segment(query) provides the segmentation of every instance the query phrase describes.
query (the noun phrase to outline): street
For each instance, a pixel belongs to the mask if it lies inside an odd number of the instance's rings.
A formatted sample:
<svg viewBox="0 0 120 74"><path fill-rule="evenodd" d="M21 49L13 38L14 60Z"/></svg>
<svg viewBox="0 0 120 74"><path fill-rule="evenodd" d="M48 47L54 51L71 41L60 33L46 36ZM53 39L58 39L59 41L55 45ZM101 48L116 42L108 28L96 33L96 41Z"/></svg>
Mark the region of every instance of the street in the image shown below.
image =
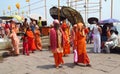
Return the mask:
<svg viewBox="0 0 120 74"><path fill-rule="evenodd" d="M73 62L73 53L72 53L67 57L63 57L65 63L62 68L57 69L55 68L54 63L54 59L51 52L47 49L43 49L43 51L35 51L35 53L31 53L30 56L22 55L22 54L19 56L12 56L4 58L3 62L0 63L0 74L119 74L120 70L120 55L118 54L102 54L104 53L98 54L92 53L90 52L93 47L93 44L87 44L87 46L88 56L89 56L92 67L84 67L81 65L74 65Z"/></svg>

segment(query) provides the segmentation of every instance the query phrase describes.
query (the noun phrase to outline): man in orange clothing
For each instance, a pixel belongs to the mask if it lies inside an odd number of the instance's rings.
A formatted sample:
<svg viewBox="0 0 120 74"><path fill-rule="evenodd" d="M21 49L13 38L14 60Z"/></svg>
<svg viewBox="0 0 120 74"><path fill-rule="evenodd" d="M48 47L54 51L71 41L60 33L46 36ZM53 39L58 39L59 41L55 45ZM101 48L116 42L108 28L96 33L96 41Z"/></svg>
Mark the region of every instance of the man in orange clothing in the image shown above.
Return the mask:
<svg viewBox="0 0 120 74"><path fill-rule="evenodd" d="M60 24L58 20L55 20L53 21L54 27L50 29L50 49L52 50L55 62L56 69L57 68L59 68L60 64L63 64L64 62L62 58L63 54L63 47L62 49L63 45L63 35L62 31L59 26L60 26Z"/></svg>
<svg viewBox="0 0 120 74"><path fill-rule="evenodd" d="M78 63L82 63L86 66L91 66L90 63L90 61L87 55L86 46L86 37L84 31L84 25L82 23L78 23L77 25L77 29L78 29L76 33L76 37L74 38L76 38L76 42L75 43L77 44L75 44L78 56L78 61L77 59L76 65Z"/></svg>
<svg viewBox="0 0 120 74"><path fill-rule="evenodd" d="M63 23L62 24L61 27L63 31L64 44L63 45L63 53L65 57L67 55L70 54L70 45L69 34L67 29L69 28L66 23L66 20L65 20L61 22Z"/></svg>

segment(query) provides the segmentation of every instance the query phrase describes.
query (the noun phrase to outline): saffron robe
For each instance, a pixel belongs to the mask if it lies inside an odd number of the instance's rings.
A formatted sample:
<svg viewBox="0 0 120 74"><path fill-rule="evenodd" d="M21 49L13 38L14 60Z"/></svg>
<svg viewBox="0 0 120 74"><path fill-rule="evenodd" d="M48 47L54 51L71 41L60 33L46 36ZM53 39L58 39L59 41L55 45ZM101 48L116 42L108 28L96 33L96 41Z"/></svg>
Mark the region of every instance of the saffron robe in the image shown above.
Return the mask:
<svg viewBox="0 0 120 74"><path fill-rule="evenodd" d="M42 45L40 36L40 32L37 28L34 33L35 33L35 43L36 47L38 50L42 50Z"/></svg>
<svg viewBox="0 0 120 74"><path fill-rule="evenodd" d="M14 53L18 55L19 53L19 39L16 34L14 30L12 30L12 32L9 37L11 38L13 49Z"/></svg>
<svg viewBox="0 0 120 74"><path fill-rule="evenodd" d="M61 26L61 27L63 31L63 41L64 39L63 48L63 53L64 55L69 54L70 54L70 43L69 36L69 32L68 28L69 28L66 23L63 23Z"/></svg>
<svg viewBox="0 0 120 74"><path fill-rule="evenodd" d="M35 44L34 35L32 31L26 31L26 33L28 37L28 47L30 51L34 51L36 48Z"/></svg>
<svg viewBox="0 0 120 74"><path fill-rule="evenodd" d="M78 29L79 29L76 33L76 42L77 40L76 44L78 56L78 60L77 63L89 64L90 62L90 61L87 54L86 47L86 37L84 33L83 24L81 23L78 24Z"/></svg>
<svg viewBox="0 0 120 74"><path fill-rule="evenodd" d="M59 65L64 63L63 58L62 60L63 51L63 47L62 49L63 44L63 40L61 39L63 39L61 30L59 29L60 30L55 30L53 27L50 31L50 49L52 50L54 58L55 64L56 67L60 66Z"/></svg>

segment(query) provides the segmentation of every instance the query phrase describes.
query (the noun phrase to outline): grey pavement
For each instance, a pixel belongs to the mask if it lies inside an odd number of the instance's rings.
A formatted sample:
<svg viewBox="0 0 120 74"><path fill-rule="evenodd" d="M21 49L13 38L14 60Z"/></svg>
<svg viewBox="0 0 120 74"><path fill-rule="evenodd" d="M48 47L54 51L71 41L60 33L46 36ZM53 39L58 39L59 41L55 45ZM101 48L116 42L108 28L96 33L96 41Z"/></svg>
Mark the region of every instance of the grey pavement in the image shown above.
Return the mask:
<svg viewBox="0 0 120 74"><path fill-rule="evenodd" d="M3 62L0 63L0 74L120 74L119 71L120 73L120 55L118 54L102 54L104 53L99 54L91 53L91 49L93 49L93 44L87 44L87 46L88 56L89 56L92 67L85 67L78 65L74 65L73 62L73 53L72 53L67 57L63 57L65 63L62 68L56 69L54 66L54 59L52 54L47 48L42 51L35 51L35 53L31 53L30 56L22 55L22 54L19 56L14 57L12 56L4 58Z"/></svg>

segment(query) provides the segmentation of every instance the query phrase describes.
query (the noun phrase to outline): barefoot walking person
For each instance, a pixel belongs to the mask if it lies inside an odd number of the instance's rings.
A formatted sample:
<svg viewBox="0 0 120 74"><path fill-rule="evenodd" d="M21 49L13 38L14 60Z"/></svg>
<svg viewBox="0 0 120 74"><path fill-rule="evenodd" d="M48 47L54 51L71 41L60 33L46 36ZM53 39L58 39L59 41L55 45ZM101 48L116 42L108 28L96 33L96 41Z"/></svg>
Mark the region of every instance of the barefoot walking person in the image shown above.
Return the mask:
<svg viewBox="0 0 120 74"><path fill-rule="evenodd" d="M62 31L59 26L60 26L60 24L58 20L54 20L53 22L54 26L50 31L50 49L52 50L54 58L56 68L59 68L60 64L63 64L64 62L62 58L63 54L63 47L62 49L63 43L63 38Z"/></svg>
<svg viewBox="0 0 120 74"><path fill-rule="evenodd" d="M66 20L64 20L63 22L62 20L62 24L61 27L63 31L63 36L65 44L64 42L63 47L63 52L64 56L68 56L69 53L70 55L70 46L69 39L69 35L67 31L68 25L67 27Z"/></svg>
<svg viewBox="0 0 120 74"><path fill-rule="evenodd" d="M86 37L84 31L84 25L81 23L79 23L78 22L77 27L76 38L75 36L76 40L75 44L76 48L78 57L77 63L76 61L76 64L81 63L82 63L86 66L91 66L90 63L89 57L88 57L86 49Z"/></svg>

